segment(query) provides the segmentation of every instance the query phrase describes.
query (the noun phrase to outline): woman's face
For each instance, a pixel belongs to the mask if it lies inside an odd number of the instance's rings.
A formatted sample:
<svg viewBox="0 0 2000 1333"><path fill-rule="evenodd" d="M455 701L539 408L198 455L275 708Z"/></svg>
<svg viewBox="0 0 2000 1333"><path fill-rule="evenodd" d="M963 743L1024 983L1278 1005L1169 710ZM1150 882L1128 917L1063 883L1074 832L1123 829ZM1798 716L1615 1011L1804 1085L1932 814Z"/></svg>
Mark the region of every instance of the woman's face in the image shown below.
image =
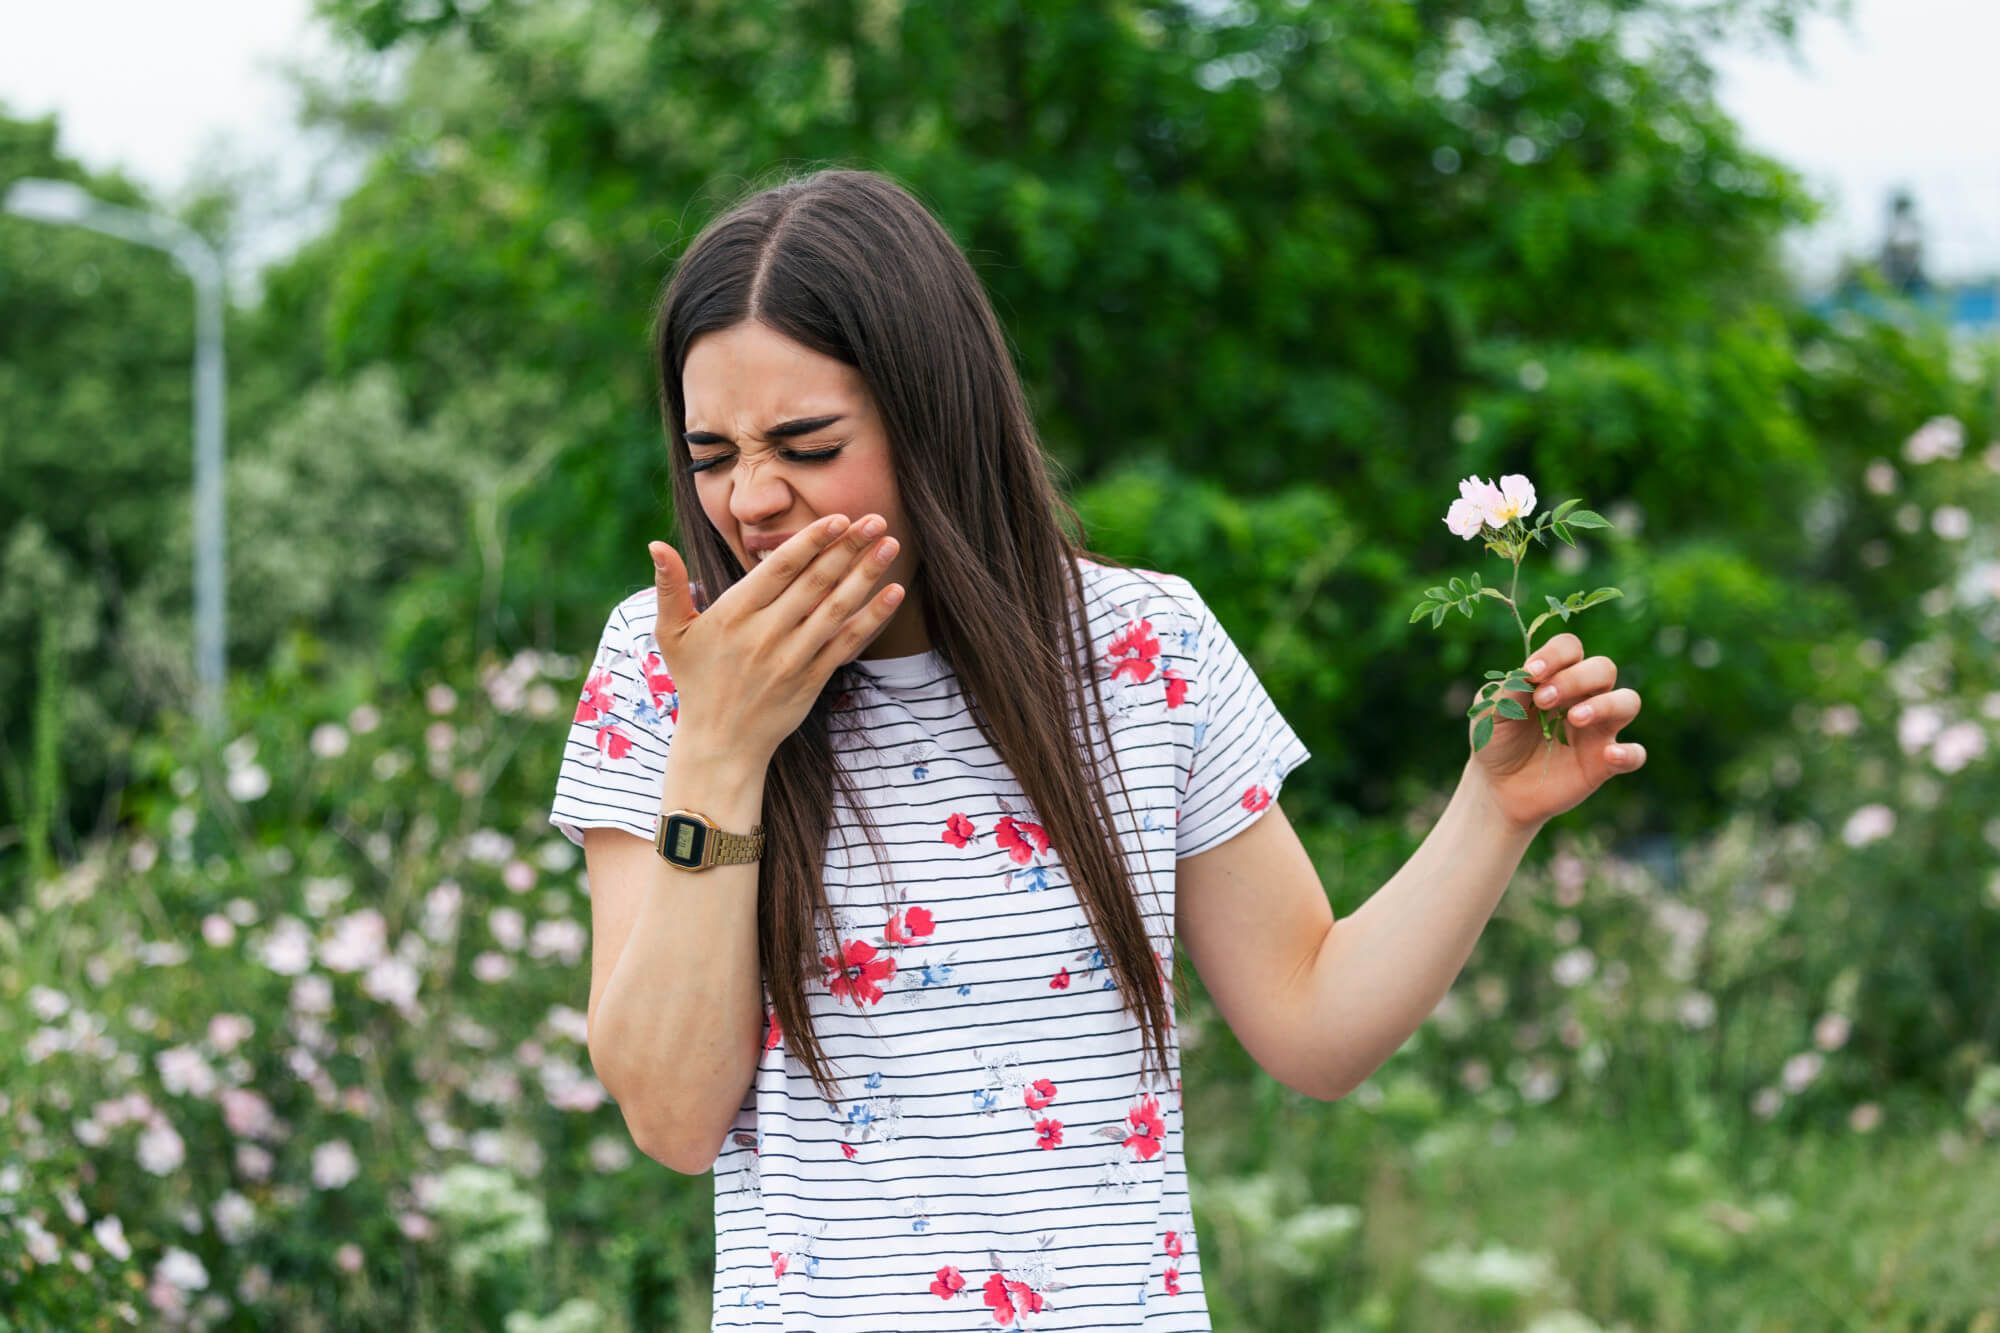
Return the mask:
<svg viewBox="0 0 2000 1333"><path fill-rule="evenodd" d="M907 594L892 616L849 658L909 655L929 649L913 584L917 558L894 480L887 435L864 383L856 369L808 348L754 320L699 336L689 348L682 375L687 441L695 487L707 519L723 537L745 570L753 568L746 538L752 535L791 535L829 514L845 514L852 524L878 513L899 545L894 560L868 587L870 597L893 581L903 584ZM774 430L797 421L810 427L781 437Z"/></svg>

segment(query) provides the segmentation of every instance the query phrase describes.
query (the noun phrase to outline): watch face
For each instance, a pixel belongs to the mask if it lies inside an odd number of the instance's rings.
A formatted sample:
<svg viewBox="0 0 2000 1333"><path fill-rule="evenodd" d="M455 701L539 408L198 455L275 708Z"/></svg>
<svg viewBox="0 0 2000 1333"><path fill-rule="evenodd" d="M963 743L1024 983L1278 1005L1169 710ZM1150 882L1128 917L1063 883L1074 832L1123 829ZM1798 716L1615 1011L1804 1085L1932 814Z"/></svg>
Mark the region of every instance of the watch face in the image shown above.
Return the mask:
<svg viewBox="0 0 2000 1333"><path fill-rule="evenodd" d="M703 862L709 830L706 824L687 815L674 814L667 816L667 826L662 841L662 851L665 858L672 863L687 868L698 868Z"/></svg>

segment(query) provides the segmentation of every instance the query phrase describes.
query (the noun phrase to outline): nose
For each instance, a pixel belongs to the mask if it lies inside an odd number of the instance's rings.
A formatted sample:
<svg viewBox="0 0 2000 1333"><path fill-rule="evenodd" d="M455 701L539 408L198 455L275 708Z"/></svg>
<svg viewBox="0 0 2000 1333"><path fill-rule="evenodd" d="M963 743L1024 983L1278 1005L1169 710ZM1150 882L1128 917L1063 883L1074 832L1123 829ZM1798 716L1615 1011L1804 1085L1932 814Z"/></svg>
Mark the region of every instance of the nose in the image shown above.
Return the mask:
<svg viewBox="0 0 2000 1333"><path fill-rule="evenodd" d="M739 460L733 470L728 510L739 525L763 529L775 527L774 519L792 509L795 498L787 483L777 475L762 475L754 461L747 464Z"/></svg>

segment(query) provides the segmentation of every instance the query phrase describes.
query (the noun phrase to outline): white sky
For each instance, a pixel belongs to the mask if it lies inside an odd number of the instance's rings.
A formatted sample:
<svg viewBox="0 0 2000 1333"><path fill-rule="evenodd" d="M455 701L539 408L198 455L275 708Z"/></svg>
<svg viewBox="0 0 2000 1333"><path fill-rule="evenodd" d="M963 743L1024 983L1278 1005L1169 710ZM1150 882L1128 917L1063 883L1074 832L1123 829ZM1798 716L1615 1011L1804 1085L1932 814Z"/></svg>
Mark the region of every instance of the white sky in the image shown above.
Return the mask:
<svg viewBox="0 0 2000 1333"><path fill-rule="evenodd" d="M269 165L270 197L259 200L236 270L244 276L323 224L356 168L291 126L295 100L278 73L278 61L330 58L306 0L0 0L0 101L14 114L59 113L59 146L96 169L120 166L171 204L205 157ZM1840 254L1873 249L1880 237L1887 190L1900 183L1915 189L1933 275L1947 279L2000 272L2000 106L1990 90L2000 71L2000 0L1856 0L1851 24L1821 17L1806 24L1799 65L1767 53L1733 51L1720 59L1721 96L1754 145L1797 168L1837 205L1826 224L1793 238L1788 248L1802 276L1822 281Z"/></svg>

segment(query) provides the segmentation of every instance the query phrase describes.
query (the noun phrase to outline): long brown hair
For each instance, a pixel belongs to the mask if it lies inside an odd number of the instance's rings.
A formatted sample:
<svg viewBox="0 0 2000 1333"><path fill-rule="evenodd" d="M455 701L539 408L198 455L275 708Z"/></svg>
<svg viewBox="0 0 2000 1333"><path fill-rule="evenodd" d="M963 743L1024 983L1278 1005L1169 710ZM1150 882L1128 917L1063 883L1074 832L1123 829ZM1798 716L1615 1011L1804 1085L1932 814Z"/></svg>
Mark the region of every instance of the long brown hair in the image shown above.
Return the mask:
<svg viewBox="0 0 2000 1333"><path fill-rule="evenodd" d="M909 190L878 172L825 168L750 193L706 225L679 259L657 306L653 333L675 512L698 520L681 525L682 554L696 583L718 595L745 573L720 533L704 520L689 465L681 368L695 338L751 319L858 370L886 427L896 486L921 557L910 591L918 595L930 644L955 673L979 731L1020 783L1064 865L1118 986L1165 1078L1174 998L1145 927L1105 790L1100 760L1111 753L1077 557L1126 568L1082 545L1082 521L1057 488L998 319L974 270L943 226ZM802 724L777 748L766 775L757 912L760 961L782 1032L828 1102L839 1099L809 1019L804 978L823 971L820 940L838 938L822 877L837 780L887 871L878 830L833 755L830 722L837 699L859 679L847 664L835 670ZM1085 717L1096 723L1103 747L1085 767ZM1096 709L1086 704L1085 681L1095 687Z"/></svg>

